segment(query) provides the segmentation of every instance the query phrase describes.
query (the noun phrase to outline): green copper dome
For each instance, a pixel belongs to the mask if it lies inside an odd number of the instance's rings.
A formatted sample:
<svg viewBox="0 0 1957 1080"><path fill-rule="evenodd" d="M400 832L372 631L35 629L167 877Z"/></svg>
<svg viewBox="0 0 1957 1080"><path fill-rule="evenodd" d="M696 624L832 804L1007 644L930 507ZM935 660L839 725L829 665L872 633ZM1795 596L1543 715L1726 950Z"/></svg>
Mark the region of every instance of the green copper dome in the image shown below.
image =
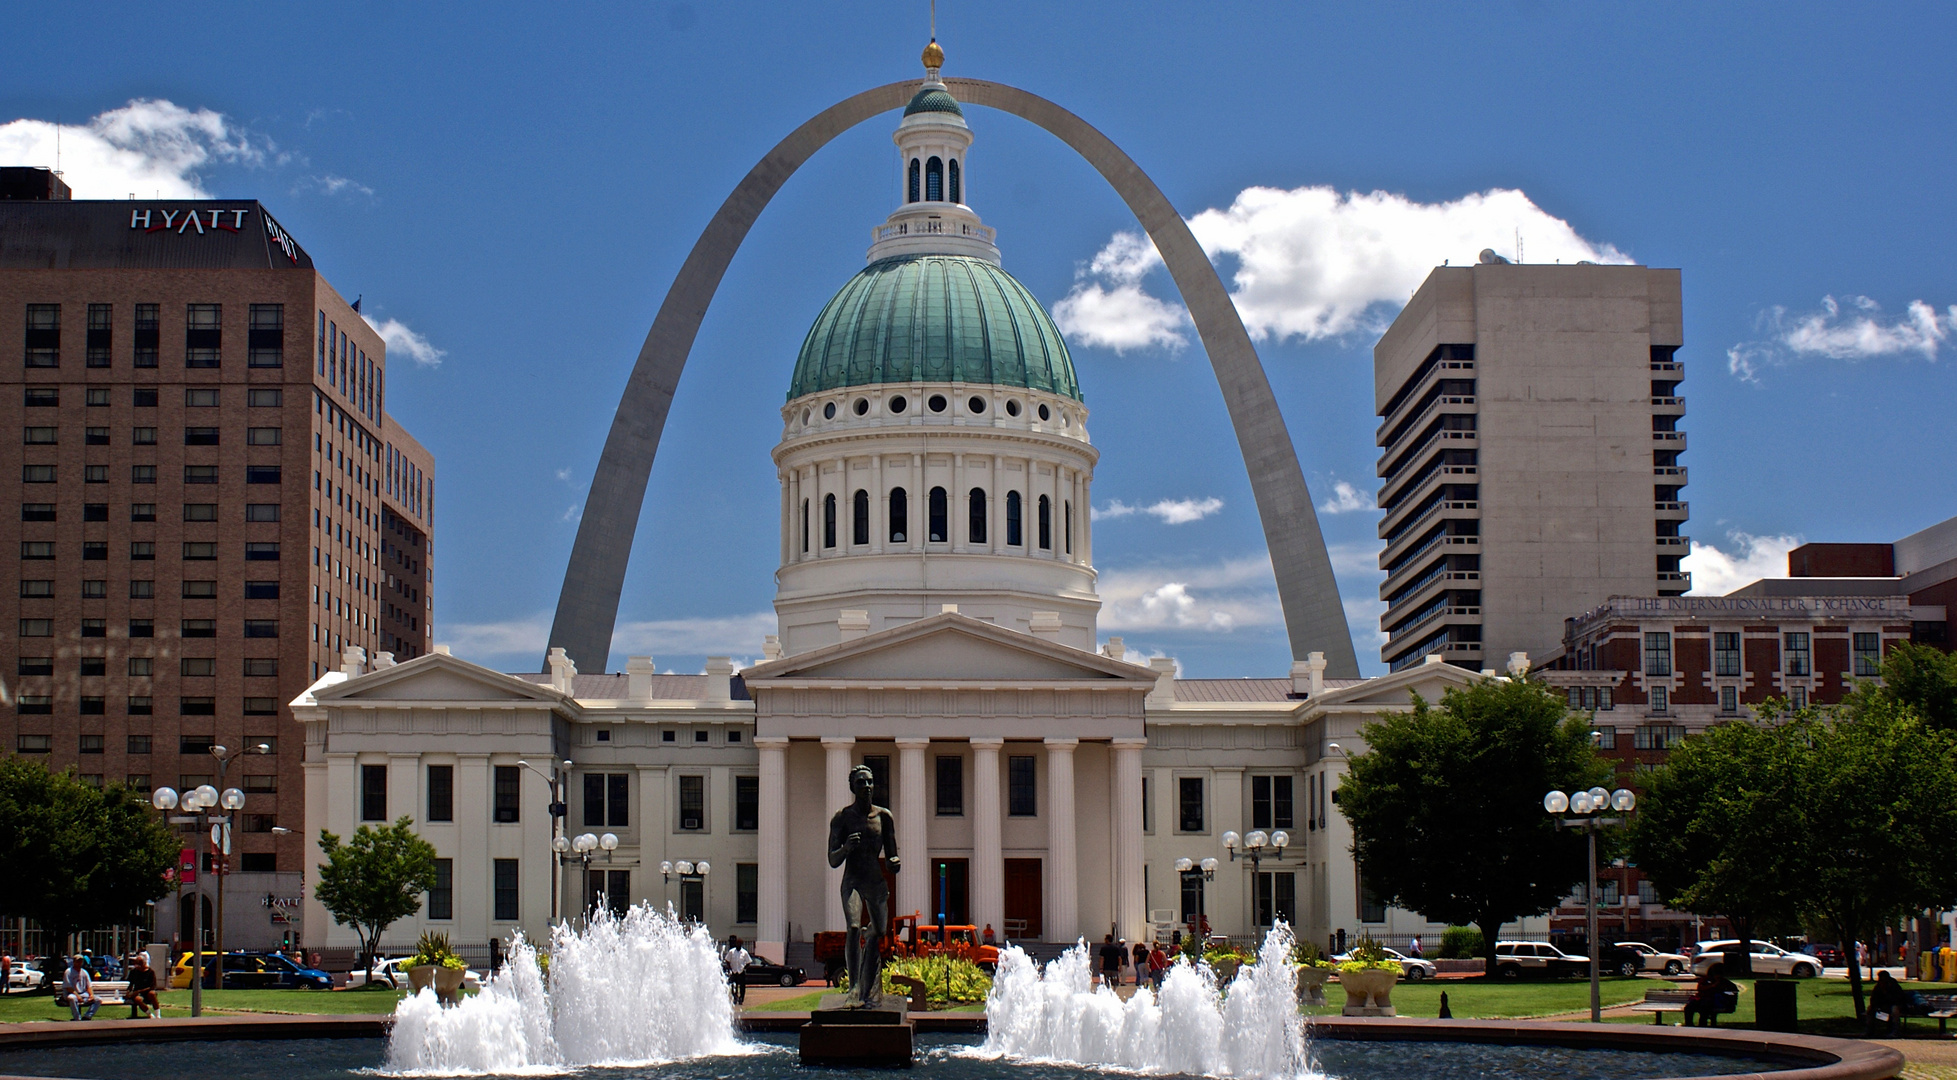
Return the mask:
<svg viewBox="0 0 1957 1080"><path fill-rule="evenodd" d="M919 89L905 108L904 116L927 112L935 112L948 113L962 117L962 110L958 102L942 86L934 87L926 87Z"/></svg>
<svg viewBox="0 0 1957 1080"><path fill-rule="evenodd" d="M896 256L874 262L849 281L821 311L800 350L788 398L844 387L908 382L961 382L1023 387L1083 400L1067 348L1046 310L1021 284L995 264L969 256L932 254Z"/></svg>

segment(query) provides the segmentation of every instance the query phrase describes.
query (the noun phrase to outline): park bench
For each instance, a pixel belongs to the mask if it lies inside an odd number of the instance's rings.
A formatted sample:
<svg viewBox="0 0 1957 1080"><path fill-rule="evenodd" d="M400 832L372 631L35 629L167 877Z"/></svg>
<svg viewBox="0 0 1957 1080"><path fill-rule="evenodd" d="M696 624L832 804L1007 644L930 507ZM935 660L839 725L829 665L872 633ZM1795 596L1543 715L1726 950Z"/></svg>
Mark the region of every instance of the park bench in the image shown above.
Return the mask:
<svg viewBox="0 0 1957 1080"><path fill-rule="evenodd" d="M92 980L91 989L99 1004L105 1006L125 1004L124 996L130 984L126 981ZM68 1004L68 994L57 985L56 1004L64 1007Z"/></svg>
<svg viewBox="0 0 1957 1080"><path fill-rule="evenodd" d="M1940 1035L1947 1032L1947 1020L1957 1016L1957 995L1938 995L1916 994L1902 1007L1901 1014L1905 1027L1908 1017L1923 1017L1938 1019Z"/></svg>
<svg viewBox="0 0 1957 1080"><path fill-rule="evenodd" d="M1649 1012L1654 1015L1654 1024L1661 1025L1665 1024L1664 1015L1671 1013L1682 1013L1694 995L1695 991L1682 989L1660 990L1655 989L1647 991L1642 1002L1631 1006L1632 1011ZM1715 1002L1713 1015L1730 1014L1737 1010L1737 992Z"/></svg>

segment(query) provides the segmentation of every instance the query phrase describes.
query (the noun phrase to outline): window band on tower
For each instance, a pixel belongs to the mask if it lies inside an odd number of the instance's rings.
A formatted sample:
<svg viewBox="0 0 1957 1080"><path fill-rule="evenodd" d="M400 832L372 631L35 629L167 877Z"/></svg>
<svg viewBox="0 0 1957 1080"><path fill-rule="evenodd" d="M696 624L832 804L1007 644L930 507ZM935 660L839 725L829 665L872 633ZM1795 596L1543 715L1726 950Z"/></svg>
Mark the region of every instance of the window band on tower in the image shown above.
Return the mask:
<svg viewBox="0 0 1957 1080"><path fill-rule="evenodd" d="M892 489L889 499L889 541L894 544L907 544L907 533L908 515L907 494L904 488L899 487Z"/></svg>
<svg viewBox="0 0 1957 1080"><path fill-rule="evenodd" d="M932 487L928 497L928 541L934 543L945 543L948 539L948 498L946 490L942 487Z"/></svg>
<svg viewBox="0 0 1957 1080"><path fill-rule="evenodd" d="M971 544L983 544L987 542L987 498L985 489L976 487L970 490L968 501L968 516L969 520L968 539Z"/></svg>
<svg viewBox="0 0 1957 1080"><path fill-rule="evenodd" d="M836 546L837 532L836 514L837 508L835 495L831 493L825 495L823 501L823 547L830 550Z"/></svg>
<svg viewBox="0 0 1957 1080"><path fill-rule="evenodd" d="M943 201L944 195L943 187L944 171L942 159L934 156L929 158L925 166L925 200L933 202Z"/></svg>
<svg viewBox="0 0 1957 1080"><path fill-rule="evenodd" d="M953 203L962 203L961 180L961 169L959 159L953 158L948 162L949 201Z"/></svg>
<svg viewBox="0 0 1957 1080"><path fill-rule="evenodd" d="M1006 501L1006 534L1005 541L1008 546L1023 546L1022 513L1022 499L1020 493L1015 490L1007 492Z"/></svg>
<svg viewBox="0 0 1957 1080"><path fill-rule="evenodd" d="M1052 546L1051 535L1051 507L1049 497L1041 494L1037 503L1037 533L1038 547L1042 550L1051 550Z"/></svg>
<svg viewBox="0 0 1957 1080"><path fill-rule="evenodd" d="M1073 525L1071 501L1067 500L1063 504L1065 553L1071 555L1073 551Z"/></svg>
<svg viewBox="0 0 1957 1080"><path fill-rule="evenodd" d="M908 175L908 202L913 203L920 201L921 195L921 165L918 159L914 158L909 162Z"/></svg>
<svg viewBox="0 0 1957 1080"><path fill-rule="evenodd" d="M867 546L870 542L870 503L867 491L859 488L853 496L852 519L852 544L856 546Z"/></svg>

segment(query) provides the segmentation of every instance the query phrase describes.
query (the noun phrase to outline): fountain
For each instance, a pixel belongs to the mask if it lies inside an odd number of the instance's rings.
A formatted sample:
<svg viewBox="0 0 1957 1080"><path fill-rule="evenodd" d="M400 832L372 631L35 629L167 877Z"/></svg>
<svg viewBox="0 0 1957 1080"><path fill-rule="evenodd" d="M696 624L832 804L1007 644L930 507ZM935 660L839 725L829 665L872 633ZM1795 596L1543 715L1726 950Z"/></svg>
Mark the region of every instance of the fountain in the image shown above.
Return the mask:
<svg viewBox="0 0 1957 1080"><path fill-rule="evenodd" d="M643 902L619 917L602 908L582 930L560 924L552 935L547 981L536 949L520 937L512 944L507 961L478 994L452 1007L441 1007L430 990L403 1001L397 1009L387 1051L388 1072L507 1074L574 1066L652 1063L742 1052L717 948L705 927L687 925Z"/></svg>

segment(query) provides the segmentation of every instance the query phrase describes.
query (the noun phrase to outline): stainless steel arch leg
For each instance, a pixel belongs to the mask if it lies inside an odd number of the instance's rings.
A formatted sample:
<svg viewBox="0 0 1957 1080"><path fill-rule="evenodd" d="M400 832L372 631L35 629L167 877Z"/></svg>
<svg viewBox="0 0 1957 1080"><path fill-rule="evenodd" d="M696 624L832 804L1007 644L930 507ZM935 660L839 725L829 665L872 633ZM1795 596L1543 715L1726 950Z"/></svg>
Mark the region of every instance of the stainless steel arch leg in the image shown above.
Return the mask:
<svg viewBox="0 0 1957 1080"><path fill-rule="evenodd" d="M1026 91L982 80L947 79L947 85L959 100L1012 113L1046 129L1079 153L1113 185L1156 244L1197 328L1224 395L1245 461L1273 565L1294 659L1322 650L1330 677L1357 677L1357 662L1327 552L1290 436L1258 356L1220 278L1175 209L1136 164L1104 135L1066 109ZM548 640L594 671L606 662L633 538L657 446L681 373L708 305L743 238L781 185L822 146L853 125L904 105L919 84L905 81L867 90L823 111L782 140L743 178L694 245L656 316L627 383L590 488Z"/></svg>

